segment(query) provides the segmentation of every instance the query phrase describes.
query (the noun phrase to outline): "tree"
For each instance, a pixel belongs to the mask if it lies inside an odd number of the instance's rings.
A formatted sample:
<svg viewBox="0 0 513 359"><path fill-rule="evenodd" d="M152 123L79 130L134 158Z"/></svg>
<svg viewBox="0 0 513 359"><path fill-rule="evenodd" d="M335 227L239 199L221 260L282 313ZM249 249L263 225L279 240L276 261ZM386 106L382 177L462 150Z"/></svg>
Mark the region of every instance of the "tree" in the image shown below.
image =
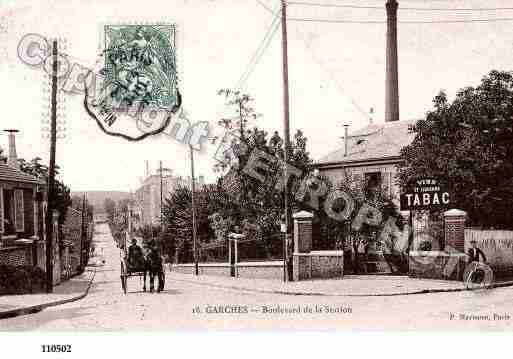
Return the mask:
<svg viewBox="0 0 513 359"><path fill-rule="evenodd" d="M115 201L110 198L106 198L104 201L104 209L107 214L107 217L108 221L112 223L115 217L116 205Z"/></svg>
<svg viewBox="0 0 513 359"><path fill-rule="evenodd" d="M129 198L123 198L125 199L121 199L117 202L116 207L120 212L127 213L128 211L128 207L131 201Z"/></svg>
<svg viewBox="0 0 513 359"><path fill-rule="evenodd" d="M405 162L399 165L399 182L404 189L416 178L424 176L438 177L442 183L447 186L451 193L451 207L467 211L472 224L478 226L501 228L513 228L513 213L510 208L513 198L513 75L509 72L492 71L483 78L479 86L462 88L452 102L448 101L446 94L442 92L434 98L434 109L429 112L424 120L418 121L411 129L415 135L414 141L400 152Z"/></svg>
<svg viewBox="0 0 513 359"><path fill-rule="evenodd" d="M253 100L249 95L236 91L226 89L218 92L225 97L227 105L233 108L235 116L221 119L219 124L228 136L231 150L222 162L216 164L215 169L224 173L221 179L221 183L233 199L233 203L238 210L234 213L219 213L225 220L232 218L234 225L243 229L247 227L247 232L258 233L259 238L265 240L279 231L280 219L283 213L284 203L284 192L280 182L283 176L284 160L284 142L276 130L268 140L268 132L255 126L250 128L249 123L261 117L252 106ZM289 199L295 209L299 207L294 198L294 189L298 188L301 181L311 169L312 162L306 149L307 140L301 131L297 131L289 149L288 158L288 164L298 169L301 173L300 178L296 178L293 187L289 192ZM269 167L268 171L255 170L262 175L259 179L249 175L245 169L252 155L259 152L266 154L271 160L262 159Z"/></svg>
<svg viewBox="0 0 513 359"><path fill-rule="evenodd" d="M165 201L163 207L164 231L164 235L162 246L169 257L182 262L191 260L190 256L192 247L192 192L189 187L181 186L173 191ZM218 184L209 184L203 186L196 191L195 201L196 207L196 226L199 246L203 245L215 240L216 234L211 223L210 215L224 209L228 210L230 206L230 199L227 193Z"/></svg>
<svg viewBox="0 0 513 359"><path fill-rule="evenodd" d="M66 218L68 207L70 207L72 203L70 189L63 182L56 179L55 182L55 209L59 212L59 217L58 221L60 225L64 224ZM23 159L18 159L20 170L46 182L48 181L48 167L40 162L43 159L37 157L28 162ZM56 165L56 175L59 175L59 167Z"/></svg>
<svg viewBox="0 0 513 359"><path fill-rule="evenodd" d="M322 182L326 184L328 193L336 191L346 192L353 201L354 208L346 220L342 222L326 212L325 208L326 204L332 212L338 214L342 212L347 204L344 199L338 198L327 203L329 195L320 200L319 209L315 211L315 219L320 226L320 238L323 243L313 243L318 248L343 250L351 253L351 260L344 264L352 268L354 272L359 272L361 265L360 261L363 247L375 246L382 250L386 261L393 272L407 272L408 228L405 228L405 222L397 207L381 186L376 186L364 181L356 181L345 172L341 180L337 183L333 183L326 177L321 175L314 181L306 181L307 186ZM364 206L371 207L379 212L379 221L363 221L360 226L355 226L357 216L367 213ZM308 202L308 195L303 199Z"/></svg>

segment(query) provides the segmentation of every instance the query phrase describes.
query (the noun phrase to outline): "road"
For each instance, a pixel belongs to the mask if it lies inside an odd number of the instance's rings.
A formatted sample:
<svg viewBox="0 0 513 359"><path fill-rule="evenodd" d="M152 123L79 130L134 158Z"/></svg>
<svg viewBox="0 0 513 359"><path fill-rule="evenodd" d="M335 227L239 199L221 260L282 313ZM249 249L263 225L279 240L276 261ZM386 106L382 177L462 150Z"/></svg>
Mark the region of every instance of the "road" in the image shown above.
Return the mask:
<svg viewBox="0 0 513 359"><path fill-rule="evenodd" d="M513 329L513 288L502 288L480 292L443 293L388 297L366 297L362 298L277 295L209 287L185 282L174 282L170 273L163 293L144 293L139 278L129 278L129 293L125 296L121 290L119 275L119 252L114 243L107 225L98 225L95 239L98 255L102 256L106 263L99 268L88 296L82 300L64 305L50 308L35 314L0 320L0 330L131 330L208 329L336 329ZM292 313L263 312L263 307L276 309L277 305L290 311L301 310L302 314ZM231 313L219 313L227 310Z"/></svg>

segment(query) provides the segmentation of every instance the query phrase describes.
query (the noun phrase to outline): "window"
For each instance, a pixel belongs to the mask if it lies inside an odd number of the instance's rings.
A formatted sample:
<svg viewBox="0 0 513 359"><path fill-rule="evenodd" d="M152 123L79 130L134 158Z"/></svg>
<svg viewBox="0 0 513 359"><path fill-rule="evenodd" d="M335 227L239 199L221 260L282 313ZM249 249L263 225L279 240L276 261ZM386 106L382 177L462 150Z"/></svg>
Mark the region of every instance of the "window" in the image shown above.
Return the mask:
<svg viewBox="0 0 513 359"><path fill-rule="evenodd" d="M4 206L3 193L3 189L4 188L0 187L0 233L4 234L5 233L4 224Z"/></svg>
<svg viewBox="0 0 513 359"><path fill-rule="evenodd" d="M25 228L24 207L24 201L23 190L17 188L14 192L15 214L14 212L16 232L24 232Z"/></svg>
<svg viewBox="0 0 513 359"><path fill-rule="evenodd" d="M4 235L12 235L16 233L15 228L14 202L14 190L4 189L3 192L3 221Z"/></svg>
<svg viewBox="0 0 513 359"><path fill-rule="evenodd" d="M377 190L382 184L382 179L381 172L367 172L369 173L365 173L365 182L367 189L372 190Z"/></svg>
<svg viewBox="0 0 513 359"><path fill-rule="evenodd" d="M19 189L14 190L10 189L3 189L1 198L2 202L2 210L3 216L2 220L3 228L3 235L13 235L17 232L22 232L25 230L24 219L24 205L23 190Z"/></svg>

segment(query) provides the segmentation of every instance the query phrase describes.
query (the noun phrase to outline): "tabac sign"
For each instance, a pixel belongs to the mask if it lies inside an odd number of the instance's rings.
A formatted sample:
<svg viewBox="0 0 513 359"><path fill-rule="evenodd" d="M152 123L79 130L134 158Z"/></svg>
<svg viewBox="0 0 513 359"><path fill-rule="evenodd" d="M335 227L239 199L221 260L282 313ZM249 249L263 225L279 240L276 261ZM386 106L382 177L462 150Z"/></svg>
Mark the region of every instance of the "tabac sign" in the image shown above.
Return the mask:
<svg viewBox="0 0 513 359"><path fill-rule="evenodd" d="M418 210L435 209L438 207L449 205L450 201L450 195L448 190L442 186L436 178L421 178L414 181L414 182L405 193L401 194L400 199L400 210Z"/></svg>

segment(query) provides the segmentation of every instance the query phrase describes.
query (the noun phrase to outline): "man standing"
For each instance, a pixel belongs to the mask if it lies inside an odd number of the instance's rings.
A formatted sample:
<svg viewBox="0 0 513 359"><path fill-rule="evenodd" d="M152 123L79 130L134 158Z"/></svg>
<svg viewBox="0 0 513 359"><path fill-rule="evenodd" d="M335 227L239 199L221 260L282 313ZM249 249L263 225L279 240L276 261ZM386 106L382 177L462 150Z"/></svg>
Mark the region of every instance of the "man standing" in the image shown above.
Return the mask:
<svg viewBox="0 0 513 359"><path fill-rule="evenodd" d="M469 263L476 262L480 263L480 256L484 262L486 262L486 257L482 251L482 250L478 248L475 240L471 241L472 248L468 249ZM483 269L478 266L470 275L470 281L473 283L481 283L485 277L485 273Z"/></svg>
<svg viewBox="0 0 513 359"><path fill-rule="evenodd" d="M467 254L468 254L470 262L480 262L480 257L481 257L483 262L487 261L486 257L482 251L482 250L478 248L475 239L471 241L472 248L469 249Z"/></svg>
<svg viewBox="0 0 513 359"><path fill-rule="evenodd" d="M128 266L133 270L144 270L144 256L141 247L137 244L137 240L134 238L132 238L128 253Z"/></svg>

